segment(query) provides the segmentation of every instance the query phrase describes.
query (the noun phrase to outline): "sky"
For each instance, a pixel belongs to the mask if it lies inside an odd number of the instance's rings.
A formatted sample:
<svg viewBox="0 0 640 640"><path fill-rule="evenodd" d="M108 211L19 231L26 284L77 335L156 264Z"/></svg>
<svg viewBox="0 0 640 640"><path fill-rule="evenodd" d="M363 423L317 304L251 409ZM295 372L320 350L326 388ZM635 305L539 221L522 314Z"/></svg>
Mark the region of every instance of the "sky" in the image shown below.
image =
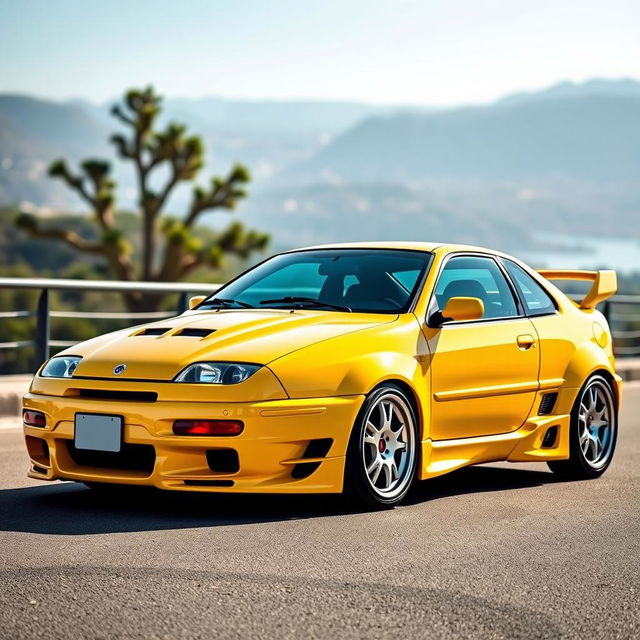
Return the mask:
<svg viewBox="0 0 640 640"><path fill-rule="evenodd" d="M162 94L173 97L220 96L251 99L293 99L352 100L383 104L446 105L489 101L514 91L539 89L565 80L580 81L590 78L640 77L640 0L115 0L0 0L0 92L22 93L60 99L79 97L99 102L120 95L125 88L153 83Z"/></svg>

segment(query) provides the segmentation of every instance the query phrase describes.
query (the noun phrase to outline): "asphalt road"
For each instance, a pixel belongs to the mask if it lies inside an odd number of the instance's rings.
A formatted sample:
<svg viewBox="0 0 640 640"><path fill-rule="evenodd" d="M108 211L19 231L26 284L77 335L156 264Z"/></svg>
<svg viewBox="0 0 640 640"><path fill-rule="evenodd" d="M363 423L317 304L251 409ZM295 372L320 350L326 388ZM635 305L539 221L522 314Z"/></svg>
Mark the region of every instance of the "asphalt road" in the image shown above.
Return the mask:
<svg viewBox="0 0 640 640"><path fill-rule="evenodd" d="M244 638L327 637L640 638L640 386L628 386L623 407L619 442L615 461L601 480L571 483L557 482L544 465L485 465L420 484L406 505L387 512L354 512L332 497L224 497L161 493L134 497L131 501L108 500L74 483L43 483L25 479L26 459L19 429L0 429L0 638Z"/></svg>

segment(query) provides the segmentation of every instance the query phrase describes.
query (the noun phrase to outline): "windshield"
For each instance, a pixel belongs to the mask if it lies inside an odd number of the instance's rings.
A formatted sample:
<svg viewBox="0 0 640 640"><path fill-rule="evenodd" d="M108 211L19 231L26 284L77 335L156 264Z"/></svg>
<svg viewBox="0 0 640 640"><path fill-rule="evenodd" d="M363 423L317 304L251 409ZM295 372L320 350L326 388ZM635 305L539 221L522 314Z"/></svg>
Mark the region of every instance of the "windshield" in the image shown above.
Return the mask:
<svg viewBox="0 0 640 640"><path fill-rule="evenodd" d="M405 250L367 249L328 249L293 252L277 255L245 273L207 298L198 308L203 309L255 307L260 308L316 308L325 310L381 313L400 313L408 310L421 284L432 255L426 252Z"/></svg>

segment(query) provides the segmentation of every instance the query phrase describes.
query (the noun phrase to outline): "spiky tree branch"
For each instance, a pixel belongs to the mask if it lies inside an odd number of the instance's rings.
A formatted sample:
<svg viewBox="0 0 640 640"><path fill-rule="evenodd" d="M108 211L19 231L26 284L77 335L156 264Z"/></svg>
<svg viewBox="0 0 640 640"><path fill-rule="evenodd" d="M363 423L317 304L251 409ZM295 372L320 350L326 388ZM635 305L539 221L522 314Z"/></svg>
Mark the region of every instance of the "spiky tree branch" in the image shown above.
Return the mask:
<svg viewBox="0 0 640 640"><path fill-rule="evenodd" d="M246 258L253 252L265 248L269 236L252 230L247 231L239 222L232 223L205 248L193 232L193 227L204 213L215 210L233 210L241 199L246 197L246 186L250 179L248 171L241 165L234 166L226 177L213 177L208 188L195 187L186 217L169 219L160 224L159 220L175 188L181 183L193 181L203 166L205 151L200 137L187 135L185 125L171 123L162 131L156 131L155 127L163 99L150 88L127 91L122 103L113 107L112 113L127 130L126 134L118 133L110 137L120 158L133 164L136 177L141 225L140 270L138 275L131 260L131 248L125 241L122 233L117 227L115 217L115 183L110 178L110 165L101 160L88 160L82 163L78 174L74 174L63 159L51 164L49 174L67 184L90 208L101 231L100 242L90 242L71 230L42 228L34 217L22 216L18 223L33 236L61 241L79 251L104 257L117 278L164 281L183 278L199 266L220 267L225 255L231 254ZM154 191L150 184L159 184L154 172L158 167L165 167L163 183ZM160 238L164 238L164 250L158 251ZM130 307L139 303L126 298Z"/></svg>
<svg viewBox="0 0 640 640"><path fill-rule="evenodd" d="M41 228L36 217L30 214L25 213L21 213L17 220L17 226L31 234L32 236L40 238L54 239L65 243L76 250L87 253L105 255L105 249L103 244L91 243L86 240L73 231L59 228Z"/></svg>

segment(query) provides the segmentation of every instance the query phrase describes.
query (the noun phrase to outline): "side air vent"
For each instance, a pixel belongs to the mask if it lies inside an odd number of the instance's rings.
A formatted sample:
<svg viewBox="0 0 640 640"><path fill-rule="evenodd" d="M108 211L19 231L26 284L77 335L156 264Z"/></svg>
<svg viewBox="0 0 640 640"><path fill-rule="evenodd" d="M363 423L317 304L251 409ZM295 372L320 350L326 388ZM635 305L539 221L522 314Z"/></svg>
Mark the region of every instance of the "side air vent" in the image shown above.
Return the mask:
<svg viewBox="0 0 640 640"><path fill-rule="evenodd" d="M174 334L176 336L199 337L205 337L215 332L215 329L186 328L179 331Z"/></svg>
<svg viewBox="0 0 640 640"><path fill-rule="evenodd" d="M164 334L171 329L168 327L160 328L147 328L140 332L133 335L140 336L158 336Z"/></svg>
<svg viewBox="0 0 640 640"><path fill-rule="evenodd" d="M332 438L325 438L323 439L316 439L309 442L302 457L306 459L323 458L327 455L333 443ZM291 473L291 477L295 479L301 479L309 476L319 468L321 462L316 461L305 463L299 463L293 466Z"/></svg>
<svg viewBox="0 0 640 640"><path fill-rule="evenodd" d="M235 483L231 480L185 480L183 484L187 486L214 487L233 487Z"/></svg>
<svg viewBox="0 0 640 640"><path fill-rule="evenodd" d="M555 403L557 399L558 394L559 393L556 392L552 393L544 394L541 401L538 412L538 415L546 415L552 413Z"/></svg>
<svg viewBox="0 0 640 640"><path fill-rule="evenodd" d="M549 448L553 447L556 443L558 431L558 426L553 426L546 430L542 443L542 448Z"/></svg>
<svg viewBox="0 0 640 640"><path fill-rule="evenodd" d="M232 449L213 449L206 452L207 463L211 471L218 473L234 473L238 472L240 467L238 454L236 450Z"/></svg>

